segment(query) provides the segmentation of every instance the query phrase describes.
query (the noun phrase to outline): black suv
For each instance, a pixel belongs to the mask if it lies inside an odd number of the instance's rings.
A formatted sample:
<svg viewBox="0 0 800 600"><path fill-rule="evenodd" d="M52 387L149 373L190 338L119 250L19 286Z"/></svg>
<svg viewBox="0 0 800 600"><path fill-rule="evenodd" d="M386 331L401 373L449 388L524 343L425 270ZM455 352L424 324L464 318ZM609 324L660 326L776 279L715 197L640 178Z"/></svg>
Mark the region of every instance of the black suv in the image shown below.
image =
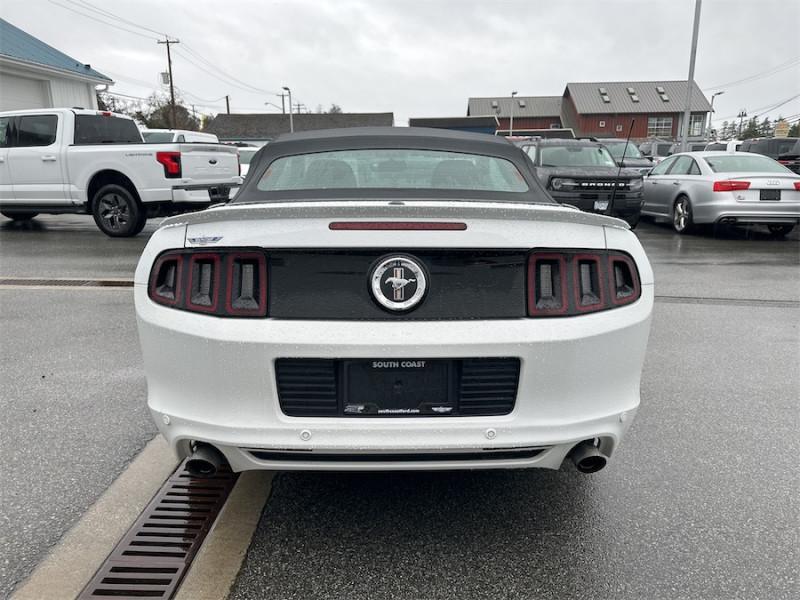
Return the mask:
<svg viewBox="0 0 800 600"><path fill-rule="evenodd" d="M533 163L535 173L552 197L560 203L573 205L585 211L612 215L628 222L631 227L635 227L639 220L642 201L643 178L637 169L620 168L603 143L585 140L539 139L517 143L528 155Z"/></svg>
<svg viewBox="0 0 800 600"><path fill-rule="evenodd" d="M739 149L740 152L749 152L761 154L767 156L776 160L794 172L800 174L800 138L794 137L786 137L784 138L760 138L745 140Z"/></svg>
<svg viewBox="0 0 800 600"><path fill-rule="evenodd" d="M596 141L604 145L617 163L617 164L627 168L635 169L644 175L650 171L654 165L651 160L643 156L639 149L634 143L624 139L618 138L597 138Z"/></svg>

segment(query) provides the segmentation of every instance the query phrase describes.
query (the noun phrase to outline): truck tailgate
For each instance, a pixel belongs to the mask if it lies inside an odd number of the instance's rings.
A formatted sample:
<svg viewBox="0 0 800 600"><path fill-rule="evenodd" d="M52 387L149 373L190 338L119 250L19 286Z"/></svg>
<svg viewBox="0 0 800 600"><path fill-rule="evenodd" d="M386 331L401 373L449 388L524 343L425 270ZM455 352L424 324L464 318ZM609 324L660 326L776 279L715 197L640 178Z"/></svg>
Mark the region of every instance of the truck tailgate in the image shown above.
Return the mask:
<svg viewBox="0 0 800 600"><path fill-rule="evenodd" d="M183 143L178 145L181 153L182 171L182 180L189 180L193 183L214 182L225 182L239 174L238 160L237 156L238 152L235 147L220 145L196 143Z"/></svg>

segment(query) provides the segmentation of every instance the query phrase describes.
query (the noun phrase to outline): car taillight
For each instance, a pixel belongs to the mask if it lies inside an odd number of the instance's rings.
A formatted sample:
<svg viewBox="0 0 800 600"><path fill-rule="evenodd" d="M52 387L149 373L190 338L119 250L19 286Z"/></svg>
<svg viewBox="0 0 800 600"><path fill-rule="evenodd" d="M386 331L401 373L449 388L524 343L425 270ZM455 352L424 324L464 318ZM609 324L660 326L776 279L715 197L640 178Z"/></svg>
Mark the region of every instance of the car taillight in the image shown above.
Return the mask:
<svg viewBox="0 0 800 600"><path fill-rule="evenodd" d="M158 304L192 312L198 312L223 317L264 317L267 313L267 258L261 251L233 249L221 251L205 249L201 251L184 250L167 252L159 257L151 270L148 289L149 297Z"/></svg>
<svg viewBox="0 0 800 600"><path fill-rule="evenodd" d="M580 250L558 251L533 251L528 258L528 316L533 317L548 317L571 316L609 309L634 302L642 295L638 271L633 260L626 254L614 251L590 251Z"/></svg>
<svg viewBox="0 0 800 600"><path fill-rule="evenodd" d="M163 165L165 177L168 178L180 178L182 174L181 163L181 153L174 151L160 151L156 153L156 161Z"/></svg>
<svg viewBox="0 0 800 600"><path fill-rule="evenodd" d="M794 188L799 191L800 191L800 181L795 181L794 184Z"/></svg>
<svg viewBox="0 0 800 600"><path fill-rule="evenodd" d="M713 185L713 192L726 192L744 190L748 190L751 184L749 181L727 180L715 181Z"/></svg>

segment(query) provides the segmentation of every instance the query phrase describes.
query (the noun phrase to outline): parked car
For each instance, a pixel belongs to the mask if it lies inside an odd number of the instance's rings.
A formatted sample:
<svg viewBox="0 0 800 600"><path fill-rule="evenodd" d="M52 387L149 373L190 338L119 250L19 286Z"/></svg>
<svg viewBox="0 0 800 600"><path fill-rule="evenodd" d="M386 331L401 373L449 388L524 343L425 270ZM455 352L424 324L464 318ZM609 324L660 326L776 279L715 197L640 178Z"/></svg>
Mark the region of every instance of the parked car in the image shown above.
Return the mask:
<svg viewBox="0 0 800 600"><path fill-rule="evenodd" d="M642 176L639 170L620 168L604 145L590 140L549 140L539 139L520 143L531 159L535 173L552 197L560 203L573 205L585 211L614 215L627 221L630 227L635 227L639 220L642 197Z"/></svg>
<svg viewBox="0 0 800 600"><path fill-rule="evenodd" d="M664 160L645 177L643 215L669 218L678 234L692 231L696 225L711 224L748 225L759 224L766 225L774 236L786 236L800 220L800 177L771 158L756 154L719 152L694 152L678 154Z"/></svg>
<svg viewBox="0 0 800 600"><path fill-rule="evenodd" d="M723 140L709 143L705 146L704 151L725 151L730 153L739 151L743 142L740 140Z"/></svg>
<svg viewBox="0 0 800 600"><path fill-rule="evenodd" d="M653 164L657 164L669 155L673 144L671 141L656 139L651 139L639 145L639 149L642 155L653 162Z"/></svg>
<svg viewBox="0 0 800 600"><path fill-rule="evenodd" d="M639 406L639 384L653 309L653 272L637 238L621 221L557 205L541 187L522 151L500 137L444 130L386 127L304 132L281 136L260 152L235 200L230 204L167 220L150 238L136 269L134 292L150 408L159 430L192 472L210 474L226 460L233 470L423 470L538 467L556 469L569 457L583 473L599 470L617 449Z"/></svg>
<svg viewBox="0 0 800 600"><path fill-rule="evenodd" d="M617 138L598 138L597 141L604 145L608 150L618 165L636 170L643 174L647 173L653 166L652 161L644 157L635 144L625 139Z"/></svg>
<svg viewBox="0 0 800 600"><path fill-rule="evenodd" d="M255 147L238 147L239 155L239 159L241 167L240 169L242 177L246 177L252 159L255 155L261 148Z"/></svg>
<svg viewBox="0 0 800 600"><path fill-rule="evenodd" d="M794 137L777 138L774 137L770 138L759 138L744 140L740 148L741 152L750 152L764 155L777 160L780 155L792 151L796 143L800 138Z"/></svg>
<svg viewBox="0 0 800 600"><path fill-rule="evenodd" d="M146 129L141 132L145 142L150 143L182 143L186 142L219 143L218 137L214 134L205 133L187 130L167 129Z"/></svg>
<svg viewBox="0 0 800 600"><path fill-rule="evenodd" d="M800 139L794 142L794 145L780 153L777 160L781 164L785 166L794 172L800 175Z"/></svg>
<svg viewBox="0 0 800 600"><path fill-rule="evenodd" d="M0 214L15 220L28 220L40 213L91 213L97 225L105 234L114 237L134 236L142 230L148 217L175 214L189 210L197 210L228 199L230 190L240 184L235 148L215 144L203 145L187 143L145 144L134 121L128 117L108 112L78 109L38 109L0 113Z"/></svg>
<svg viewBox="0 0 800 600"><path fill-rule="evenodd" d="M686 152L697 152L704 151L707 144L705 141L700 142L691 142L687 143L687 147ZM682 152L680 142L674 142L671 146L668 152L669 156Z"/></svg>

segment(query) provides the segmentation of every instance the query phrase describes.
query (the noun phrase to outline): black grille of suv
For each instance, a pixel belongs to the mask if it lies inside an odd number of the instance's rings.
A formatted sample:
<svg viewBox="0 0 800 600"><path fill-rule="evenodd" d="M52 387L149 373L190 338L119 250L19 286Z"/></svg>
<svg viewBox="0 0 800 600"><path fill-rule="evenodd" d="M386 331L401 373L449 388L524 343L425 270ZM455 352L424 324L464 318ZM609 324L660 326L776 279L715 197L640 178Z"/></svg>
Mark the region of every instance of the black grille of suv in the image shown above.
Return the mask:
<svg viewBox="0 0 800 600"><path fill-rule="evenodd" d="M493 416L509 414L514 408L517 394L520 366L519 358L471 358L448 360L449 383L447 392L449 404L453 406L452 412L444 413L441 416ZM295 417L355 416L344 412L346 389L344 383L344 361L329 359L278 359L275 364L278 395L281 409L284 414ZM396 416L426 416L405 414Z"/></svg>

